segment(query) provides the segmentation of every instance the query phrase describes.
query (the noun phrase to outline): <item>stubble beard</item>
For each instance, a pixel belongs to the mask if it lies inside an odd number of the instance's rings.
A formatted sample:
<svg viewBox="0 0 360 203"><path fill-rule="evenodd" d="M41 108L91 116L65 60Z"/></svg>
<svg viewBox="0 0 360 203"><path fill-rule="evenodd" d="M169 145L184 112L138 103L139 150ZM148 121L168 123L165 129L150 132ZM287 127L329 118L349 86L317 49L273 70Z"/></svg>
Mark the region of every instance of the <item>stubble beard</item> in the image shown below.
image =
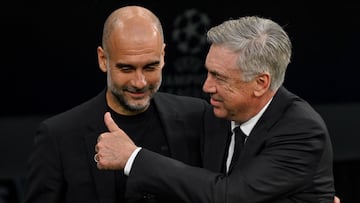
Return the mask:
<svg viewBox="0 0 360 203"><path fill-rule="evenodd" d="M149 107L150 103L150 101L154 96L158 90L160 85L150 85L144 89L138 90L133 89L135 88L125 87L121 89L123 90L119 91L115 87L111 86L109 87L112 94L115 98L119 105L124 108L124 110L131 112L135 114L138 113L143 112ZM144 92L149 91L150 93L148 97L144 103L142 104L131 104L124 94L126 93L124 92Z"/></svg>

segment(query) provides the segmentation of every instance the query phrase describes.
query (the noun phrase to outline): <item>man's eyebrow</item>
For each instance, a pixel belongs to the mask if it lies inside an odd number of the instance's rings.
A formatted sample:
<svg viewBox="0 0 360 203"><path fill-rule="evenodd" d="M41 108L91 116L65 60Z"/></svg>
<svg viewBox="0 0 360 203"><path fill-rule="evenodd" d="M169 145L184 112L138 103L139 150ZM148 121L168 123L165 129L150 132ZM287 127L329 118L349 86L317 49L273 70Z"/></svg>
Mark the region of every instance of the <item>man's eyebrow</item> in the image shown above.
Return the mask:
<svg viewBox="0 0 360 203"><path fill-rule="evenodd" d="M120 63L116 63L116 67L135 67L135 66L130 64L124 63L118 62ZM156 65L160 64L160 61L153 61L155 62L151 62L147 64L145 64L145 66L149 66Z"/></svg>
<svg viewBox="0 0 360 203"><path fill-rule="evenodd" d="M156 65L160 64L160 63L159 59L158 61L155 61L145 65L149 66Z"/></svg>
<svg viewBox="0 0 360 203"><path fill-rule="evenodd" d="M118 67L134 67L130 64L128 64L119 62L118 64L117 62L115 66Z"/></svg>

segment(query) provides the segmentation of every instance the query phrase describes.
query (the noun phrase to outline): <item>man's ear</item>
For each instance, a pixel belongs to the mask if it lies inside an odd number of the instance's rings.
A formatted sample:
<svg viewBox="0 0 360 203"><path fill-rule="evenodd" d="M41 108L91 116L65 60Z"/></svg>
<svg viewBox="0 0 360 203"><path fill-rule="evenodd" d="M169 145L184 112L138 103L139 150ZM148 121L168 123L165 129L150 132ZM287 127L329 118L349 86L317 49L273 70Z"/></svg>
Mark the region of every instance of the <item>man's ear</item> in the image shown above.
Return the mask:
<svg viewBox="0 0 360 203"><path fill-rule="evenodd" d="M257 76L256 75L255 82L255 86L254 93L256 96L260 96L264 94L269 88L270 87L271 79L270 74L266 72L267 73L263 73Z"/></svg>
<svg viewBox="0 0 360 203"><path fill-rule="evenodd" d="M162 61L163 63L161 69L165 66L165 50L166 44L164 43L163 45L161 55L162 53Z"/></svg>
<svg viewBox="0 0 360 203"><path fill-rule="evenodd" d="M107 59L105 55L104 51L100 45L97 49L97 53L98 59L99 68L102 70L100 71L107 72Z"/></svg>

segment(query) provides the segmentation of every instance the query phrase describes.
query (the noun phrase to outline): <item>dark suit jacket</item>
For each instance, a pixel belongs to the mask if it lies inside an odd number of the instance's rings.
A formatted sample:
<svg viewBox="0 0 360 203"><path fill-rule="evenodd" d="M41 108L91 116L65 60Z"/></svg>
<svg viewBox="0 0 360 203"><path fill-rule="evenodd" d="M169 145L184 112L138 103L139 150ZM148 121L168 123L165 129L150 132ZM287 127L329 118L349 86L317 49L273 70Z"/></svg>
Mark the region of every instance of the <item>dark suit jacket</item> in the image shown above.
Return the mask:
<svg viewBox="0 0 360 203"><path fill-rule="evenodd" d="M284 202L333 202L334 188L332 165L333 156L331 143L326 126L319 114L306 102L282 87L276 94L269 106L251 132L236 164L226 176L219 173L224 162L229 125L228 121L218 120L217 124L207 125L207 131L204 138L203 154L204 166L207 170L188 166L177 161L156 154L145 149L140 151L133 164L127 184L129 190L135 192L151 191L156 194L165 194L179 196L185 202L217 203ZM214 122L209 113L208 122Z"/></svg>
<svg viewBox="0 0 360 203"><path fill-rule="evenodd" d="M121 171L114 171L98 170L93 158L95 153L95 146L98 136L107 130L103 120L106 109L105 90L97 96L87 102L76 107L66 112L46 120L41 124L36 136L34 150L29 159L29 170L27 182L26 202L45 203L68 202L85 203L100 202L104 203L116 202L116 196L123 191L117 190L117 186L116 179L117 173L124 173ZM168 141L170 152L173 158L192 165L198 165L201 163L200 158L200 137L204 133L203 123L205 110L212 107L206 101L199 99L187 97L181 97L159 92L154 96L154 101ZM142 197L151 199L154 196L146 194Z"/></svg>

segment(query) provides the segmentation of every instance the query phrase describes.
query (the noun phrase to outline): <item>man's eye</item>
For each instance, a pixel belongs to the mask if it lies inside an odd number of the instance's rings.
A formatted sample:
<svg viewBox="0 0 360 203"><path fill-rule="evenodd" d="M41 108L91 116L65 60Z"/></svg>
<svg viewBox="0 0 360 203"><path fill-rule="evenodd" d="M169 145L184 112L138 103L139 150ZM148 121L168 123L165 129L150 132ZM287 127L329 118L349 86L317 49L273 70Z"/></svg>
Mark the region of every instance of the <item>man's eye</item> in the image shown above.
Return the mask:
<svg viewBox="0 0 360 203"><path fill-rule="evenodd" d="M213 73L212 75L217 79L221 79L223 77L221 75L217 73Z"/></svg>
<svg viewBox="0 0 360 203"><path fill-rule="evenodd" d="M128 67L120 67L122 68L118 68L123 72L129 72L133 69L132 68Z"/></svg>
<svg viewBox="0 0 360 203"><path fill-rule="evenodd" d="M146 71L152 71L156 69L158 67L154 66L148 66L144 68Z"/></svg>

